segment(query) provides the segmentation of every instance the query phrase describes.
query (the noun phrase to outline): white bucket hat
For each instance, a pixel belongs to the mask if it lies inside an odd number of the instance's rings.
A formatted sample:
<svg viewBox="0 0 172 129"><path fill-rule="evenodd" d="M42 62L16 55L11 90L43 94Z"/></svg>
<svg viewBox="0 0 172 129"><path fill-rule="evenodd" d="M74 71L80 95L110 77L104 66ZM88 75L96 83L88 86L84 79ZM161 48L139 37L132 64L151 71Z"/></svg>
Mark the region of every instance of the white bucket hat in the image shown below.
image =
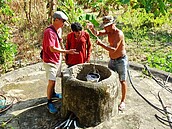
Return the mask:
<svg viewBox="0 0 172 129"><path fill-rule="evenodd" d="M103 22L103 23L99 26L103 28L115 23L116 21L116 17L110 16L105 16L102 18Z"/></svg>

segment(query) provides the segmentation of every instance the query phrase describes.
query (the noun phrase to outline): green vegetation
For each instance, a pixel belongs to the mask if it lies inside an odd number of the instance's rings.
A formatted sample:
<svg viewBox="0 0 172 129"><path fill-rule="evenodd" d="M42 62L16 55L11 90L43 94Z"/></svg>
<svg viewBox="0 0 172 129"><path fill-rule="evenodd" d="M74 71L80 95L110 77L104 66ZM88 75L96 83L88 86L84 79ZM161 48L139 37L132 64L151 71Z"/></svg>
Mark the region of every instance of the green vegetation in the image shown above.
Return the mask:
<svg viewBox="0 0 172 129"><path fill-rule="evenodd" d="M13 63L14 59L14 57L17 51L16 50L16 45L11 42L10 41L11 34L10 33L10 27L6 25L10 22L8 21L0 21L0 63L1 67L0 68L4 69L3 70L3 71L7 71L9 67L11 67ZM4 3L6 2L1 0L0 3L0 14L9 18L9 20L12 15L13 17L13 12L10 8L6 3ZM12 20L11 21L12 23Z"/></svg>
<svg viewBox="0 0 172 129"><path fill-rule="evenodd" d="M0 6L1 10L0 11L2 22L1 20L0 30L1 35L0 38L0 67L4 72L8 70L13 65L15 68L23 65L33 63L40 61L39 56L40 49L41 45L42 33L45 27L49 25L52 18L51 15L53 11L53 7L63 11L69 16L69 23L76 21L80 22L84 27L87 21L92 22L99 30L99 23L102 16L110 14L110 15L117 16L117 27L121 29L124 32L126 41L126 46L128 53L129 61L134 61L142 64L146 64L151 67L166 71L172 73L172 15L172 1L170 0L102 0L77 0L62 0L55 3L53 1L48 4L46 0L34 1L20 1L18 0L9 2L11 1L0 0ZM65 41L66 34L70 31L70 27L65 26L63 30L64 45ZM15 62L20 62L19 66ZM92 36L95 41L96 37ZM13 41L16 45L12 44ZM19 20L15 22L17 18Z"/></svg>
<svg viewBox="0 0 172 129"><path fill-rule="evenodd" d="M118 21L117 26L122 29L125 34L127 46L127 49L130 55L130 57L132 61L136 61L143 64L147 64L151 67L160 69L168 72L172 72L172 66L171 68L172 62L172 41L171 34L172 22L170 19L170 14L163 15L159 17L154 18L154 14L150 13L146 13L146 10L140 8L136 10L134 9L128 9L128 11L124 14L118 17Z"/></svg>

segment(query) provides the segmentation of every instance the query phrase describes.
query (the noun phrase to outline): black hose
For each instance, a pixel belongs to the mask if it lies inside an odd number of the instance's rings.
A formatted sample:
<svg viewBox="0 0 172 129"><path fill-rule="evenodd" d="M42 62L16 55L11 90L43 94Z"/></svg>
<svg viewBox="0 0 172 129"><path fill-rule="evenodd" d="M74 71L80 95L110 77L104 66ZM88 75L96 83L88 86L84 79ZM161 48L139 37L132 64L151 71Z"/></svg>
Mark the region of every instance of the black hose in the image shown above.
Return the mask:
<svg viewBox="0 0 172 129"><path fill-rule="evenodd" d="M164 104L160 96L160 92L158 92L158 97L161 104L165 113L165 117L166 116L168 121L166 122L168 122L171 129L172 129L172 122L170 120L169 113L168 115L167 109Z"/></svg>
<svg viewBox="0 0 172 129"><path fill-rule="evenodd" d="M153 80L163 88L167 90L168 92L172 93L172 90L166 87L163 83L159 81L155 78L147 67L148 66L144 65L146 71L147 70L148 71L148 75L146 76L152 77ZM167 83L169 77L169 75L166 80Z"/></svg>
<svg viewBox="0 0 172 129"><path fill-rule="evenodd" d="M170 122L162 118L155 114L156 119L162 123L163 124L167 126L170 126L164 122L172 123L172 122Z"/></svg>
<svg viewBox="0 0 172 129"><path fill-rule="evenodd" d="M154 105L143 96L135 87L132 81L129 70L127 70L128 75L129 79L130 82L133 88L139 96L143 99L151 106L164 115L164 112L163 114L164 110L161 109ZM166 113L172 114L172 113L168 112Z"/></svg>

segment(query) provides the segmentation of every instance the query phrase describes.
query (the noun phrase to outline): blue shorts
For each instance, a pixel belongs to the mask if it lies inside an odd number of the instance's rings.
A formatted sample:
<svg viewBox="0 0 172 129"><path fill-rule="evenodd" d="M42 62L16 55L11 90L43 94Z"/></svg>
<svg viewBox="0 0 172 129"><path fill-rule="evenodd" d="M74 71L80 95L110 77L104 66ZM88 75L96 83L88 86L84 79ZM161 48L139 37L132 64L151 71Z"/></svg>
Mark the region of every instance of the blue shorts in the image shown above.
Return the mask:
<svg viewBox="0 0 172 129"><path fill-rule="evenodd" d="M126 55L117 59L110 59L108 66L110 69L118 73L119 75L119 80L121 81L125 81L127 78L127 73L128 63L128 59Z"/></svg>

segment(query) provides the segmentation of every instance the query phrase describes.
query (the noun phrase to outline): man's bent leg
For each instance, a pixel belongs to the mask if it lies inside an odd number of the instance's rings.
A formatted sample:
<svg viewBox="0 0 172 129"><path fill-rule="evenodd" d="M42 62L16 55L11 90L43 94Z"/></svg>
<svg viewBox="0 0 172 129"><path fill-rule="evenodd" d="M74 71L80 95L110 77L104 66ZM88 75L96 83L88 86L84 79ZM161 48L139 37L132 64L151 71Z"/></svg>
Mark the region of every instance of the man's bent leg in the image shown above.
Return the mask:
<svg viewBox="0 0 172 129"><path fill-rule="evenodd" d="M125 102L127 90L127 86L126 81L120 81L121 85L121 91L122 93L121 102Z"/></svg>
<svg viewBox="0 0 172 129"><path fill-rule="evenodd" d="M127 86L126 81L120 81L121 85L121 90L122 94L121 101L119 105L118 109L121 111L125 109L125 102L127 91Z"/></svg>
<svg viewBox="0 0 172 129"><path fill-rule="evenodd" d="M55 81L51 80L48 81L47 92L47 99L48 101L47 106L50 113L57 113L58 110L57 110L55 106L52 102L52 97L55 85Z"/></svg>
<svg viewBox="0 0 172 129"><path fill-rule="evenodd" d="M125 103L127 91L127 82L126 84L127 76L127 58L126 57L122 58L122 59L118 61L117 66L117 72L118 72L121 85L121 90L122 94L121 101L119 106L119 110L121 110L125 109Z"/></svg>
<svg viewBox="0 0 172 129"><path fill-rule="evenodd" d="M49 101L52 97L52 93L53 95L55 85L55 81L51 80L48 81L47 92L47 98Z"/></svg>
<svg viewBox="0 0 172 129"><path fill-rule="evenodd" d="M48 80L47 93L47 99L48 101L47 106L50 113L56 113L57 111L56 107L55 106L52 102L52 97L54 90L56 81L57 69L54 65L46 63L44 63L44 65L46 72L46 76Z"/></svg>

